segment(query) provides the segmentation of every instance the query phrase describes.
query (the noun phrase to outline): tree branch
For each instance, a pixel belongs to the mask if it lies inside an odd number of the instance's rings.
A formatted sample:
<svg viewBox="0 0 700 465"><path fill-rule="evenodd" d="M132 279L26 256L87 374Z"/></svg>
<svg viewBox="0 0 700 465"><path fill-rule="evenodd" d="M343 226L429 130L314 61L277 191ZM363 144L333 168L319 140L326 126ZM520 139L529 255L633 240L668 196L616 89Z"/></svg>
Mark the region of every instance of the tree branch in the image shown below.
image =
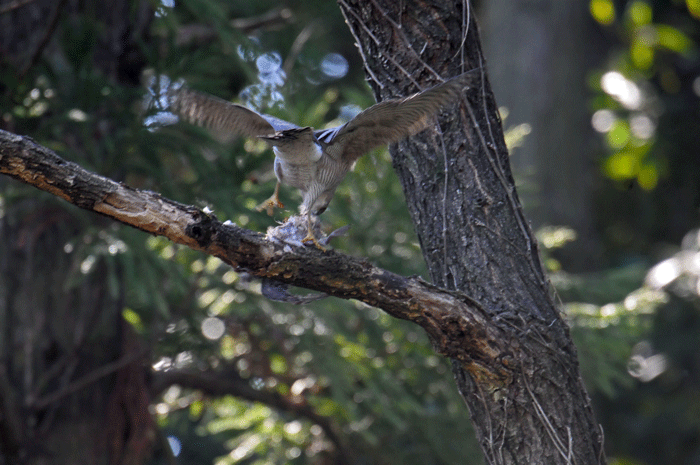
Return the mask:
<svg viewBox="0 0 700 465"><path fill-rule="evenodd" d="M156 393L160 393L172 385L178 385L182 387L199 390L210 396L220 396L229 395L255 402L259 402L275 409L301 416L320 426L328 439L336 446L337 464L349 464L348 458L353 454L345 446L329 418L319 414L302 397L298 403L275 392L254 389L247 381L230 374L176 370L165 371L153 372L151 376L153 388Z"/></svg>
<svg viewBox="0 0 700 465"><path fill-rule="evenodd" d="M234 19L230 23L231 27L240 31L244 34L248 35L252 34L261 29L271 30L278 29L294 21L294 17L292 12L289 8L281 7L276 7L258 16ZM209 41L215 38L217 33L216 29L210 25L195 23L182 26L177 33L176 45L184 45L192 43L199 44Z"/></svg>
<svg viewBox="0 0 700 465"><path fill-rule="evenodd" d="M5 14L11 11L22 7L36 0L16 0L0 7L0 15Z"/></svg>
<svg viewBox="0 0 700 465"><path fill-rule="evenodd" d="M56 5L51 18L48 22L42 38L37 45L25 67L21 70L18 76L18 80L22 80L33 66L34 66L45 48L48 44L58 24L58 20L62 11L66 0L60 0Z"/></svg>
<svg viewBox="0 0 700 465"><path fill-rule="evenodd" d="M404 0L337 0L359 47L377 100L421 87L439 76L455 76L467 70L479 69L479 84L466 88L454 113L439 118L441 133L422 133L389 148L432 281L439 287L458 290L485 304L487 338L492 334L491 325L501 329L503 338L495 347L513 380L500 390L492 379L480 377L470 361L451 360L458 388L469 408L478 439L488 464L579 463L604 463L602 438L578 369L577 353L538 254L538 246L522 210L511 171L496 101L487 78L476 19L469 0ZM470 345L474 336L454 334L456 345Z"/></svg>
<svg viewBox="0 0 700 465"><path fill-rule="evenodd" d="M137 360L144 357L148 352L146 349L128 354L120 359L114 361L103 365L78 379L71 382L60 389L45 396L34 399L30 399L30 407L38 410L47 407L61 399L75 392L80 390L102 378L111 374L133 363Z"/></svg>
<svg viewBox="0 0 700 465"><path fill-rule="evenodd" d="M381 309L395 317L415 322L426 330L437 352L450 357L479 379L489 380L499 386L511 379L509 351L503 344L502 330L491 324L487 309L473 299L459 292L440 289L417 277L404 277L376 267L365 260L330 251L321 251L312 247L298 246L266 238L262 234L218 221L215 216L199 209L172 201L153 192L135 189L88 171L74 163L63 160L50 150L37 144L33 140L0 130L0 172L55 195L79 207L93 211L143 231L168 238L172 241L219 258L236 269L256 276L322 292L335 297L358 300Z"/></svg>

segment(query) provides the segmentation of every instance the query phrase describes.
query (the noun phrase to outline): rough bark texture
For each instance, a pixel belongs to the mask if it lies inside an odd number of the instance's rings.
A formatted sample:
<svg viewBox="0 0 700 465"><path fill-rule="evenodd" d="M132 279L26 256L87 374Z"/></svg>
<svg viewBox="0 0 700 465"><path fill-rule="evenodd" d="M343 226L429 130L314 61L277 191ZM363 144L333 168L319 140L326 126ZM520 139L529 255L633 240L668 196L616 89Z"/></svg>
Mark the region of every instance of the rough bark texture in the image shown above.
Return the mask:
<svg viewBox="0 0 700 465"><path fill-rule="evenodd" d="M482 75L481 85L468 90L456 111L440 119L440 131L428 132L392 148L391 152L433 282L438 286L464 292L486 312L487 320L480 332L499 335L488 343L496 357L485 362L469 357L452 359L458 386L469 408L487 462L496 464L573 463L584 464L603 463L602 433L593 416L591 405L579 374L577 354L561 316L538 257L537 246L521 208L512 179L496 105L488 82L475 21L467 1L338 0L363 55L370 83L379 99L403 95L473 68ZM450 346L469 345L477 333L465 331L462 317L447 309L439 326L452 328Z"/></svg>
<svg viewBox="0 0 700 465"><path fill-rule="evenodd" d="M153 192L134 189L90 172L25 138L0 130L0 172L58 196L79 207L99 213L151 234L164 236L172 241L217 257L234 267L259 277L320 291L336 297L356 299L380 308L396 317L416 322L430 334L438 352L455 359L472 361L475 369L484 364L484 375L507 378L508 356L499 361L493 347L502 337L498 329L487 327L486 311L472 299L458 292L439 289L418 277L404 277L376 267L366 261L331 251L321 251L313 247L298 246L229 224L222 224L215 217L196 208L168 200ZM297 240L303 237L306 228L302 220ZM464 334L472 336L461 342ZM455 338L460 339L460 344L454 344Z"/></svg>
<svg viewBox="0 0 700 465"><path fill-rule="evenodd" d="M458 384L472 415L488 463L569 463L588 464L604 462L601 435L579 375L575 349L557 309L538 258L536 244L522 214L513 183L494 101L485 76L476 27L466 3L380 0L338 1L360 45L373 86L380 98L409 94L471 68L482 78L440 123L441 132L427 132L392 151L434 285L417 278L406 278L378 269L364 260L266 239L263 235L220 223L214 216L193 207L178 204L151 192L139 191L88 172L24 138L0 131L0 172L50 192L78 206L210 254L252 274L346 298L354 298L381 308L397 317L412 320L426 329L438 352L451 358ZM125 386L137 379L124 372L118 377ZM124 398L132 405L141 405L137 398ZM7 447L19 448L22 437Z"/></svg>

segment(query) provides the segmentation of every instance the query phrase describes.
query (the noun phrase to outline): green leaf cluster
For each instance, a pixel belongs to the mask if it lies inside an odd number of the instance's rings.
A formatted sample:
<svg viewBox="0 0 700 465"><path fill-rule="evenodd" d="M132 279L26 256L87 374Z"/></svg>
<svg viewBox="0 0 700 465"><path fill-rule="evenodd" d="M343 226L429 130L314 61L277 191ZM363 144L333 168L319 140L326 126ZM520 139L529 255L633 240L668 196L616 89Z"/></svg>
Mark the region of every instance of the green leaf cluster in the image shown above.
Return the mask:
<svg viewBox="0 0 700 465"><path fill-rule="evenodd" d="M479 457L468 417L446 361L434 354L423 331L356 302L328 299L300 307L272 302L261 295L259 281L210 257L91 215L14 182L2 188L3 213L12 221L24 222L28 212L43 208L60 213L65 230L57 238L66 271L64 286L80 286L89 276L108 283L107 288L122 305L117 312L149 347L153 376L175 370L230 379L261 395L259 401L245 395L221 395L185 386L169 386L152 401L153 414L179 463L231 464L321 463L345 452L354 463L464 463L465 456ZM273 219L252 209L273 190L272 152L259 142L239 140L221 145L199 128L169 122L152 87L162 76L303 125L339 124L373 102L362 76L362 66L336 5L330 1L313 8L301 1L284 6L294 16L282 26L245 33L235 27L234 18L251 18L280 9L275 2L220 2L212 0L190 0L155 6L147 33L135 42L143 63L130 72L147 78L145 82L126 81L100 62L107 26L89 15L59 23L55 47L20 82L3 81L2 116L9 129L31 136L69 160L134 187L156 191L174 200L210 208L218 218L261 232L295 211L300 195L288 188L281 195L288 208ZM350 231L333 245L401 274L425 274L420 252L386 148L362 158L340 188L323 220L328 231L349 224ZM341 440L336 443L313 418L292 408L301 405L326 421ZM276 79L262 74L261 58L280 65ZM309 24L311 36L298 52L292 46ZM181 34L195 24L207 33L190 40ZM329 74L329 65L341 63L344 56L348 69L341 75ZM154 456L153 463L168 463L163 452ZM97 327L91 337L100 338Z"/></svg>

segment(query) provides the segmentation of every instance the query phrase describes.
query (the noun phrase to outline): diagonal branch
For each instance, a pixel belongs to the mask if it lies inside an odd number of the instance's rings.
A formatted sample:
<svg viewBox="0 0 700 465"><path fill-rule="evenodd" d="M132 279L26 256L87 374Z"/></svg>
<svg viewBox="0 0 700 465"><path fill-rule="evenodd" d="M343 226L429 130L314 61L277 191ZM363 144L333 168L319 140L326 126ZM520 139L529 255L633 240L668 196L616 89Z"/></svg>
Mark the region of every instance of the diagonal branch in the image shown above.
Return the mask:
<svg viewBox="0 0 700 465"><path fill-rule="evenodd" d="M492 323L486 310L479 302L458 292L440 289L417 277L404 277L376 267L365 260L330 251L326 251L269 240L262 234L218 221L216 217L192 206L183 205L149 191L138 190L88 171L74 163L63 160L50 150L37 144L33 140L0 130L0 172L55 195L79 207L96 212L148 233L164 236L172 241L219 258L236 269L256 276L322 292L335 297L358 300L381 309L395 317L412 321L423 327L431 338L437 352L450 357L481 379L488 379L499 385L511 378L510 369L501 331Z"/></svg>
<svg viewBox="0 0 700 465"><path fill-rule="evenodd" d="M60 0L56 5L51 18L47 23L47 27L45 28L43 37L36 46L28 61L25 66L19 74L17 79L22 80L36 63L48 44L55 31L66 0Z"/></svg>
<svg viewBox="0 0 700 465"><path fill-rule="evenodd" d="M292 12L289 8L283 7L276 7L258 16L234 19L230 22L230 26L235 29L246 35L251 35L262 29L271 30L278 29L290 23L294 22L294 17ZM177 32L177 36L176 41L177 45L186 45L191 43L200 44L211 40L215 38L217 34L216 28L207 24L194 23L182 26Z"/></svg>
<svg viewBox="0 0 700 465"><path fill-rule="evenodd" d="M214 396L230 395L247 400L264 404L280 411L291 413L307 419L320 426L330 441L335 445L337 451L336 464L347 465L352 453L336 430L330 418L320 414L301 397L297 402L274 391L254 389L248 381L233 376L229 373L218 373L177 370L151 372L151 376L154 392L159 393L173 385L199 390L207 395Z"/></svg>

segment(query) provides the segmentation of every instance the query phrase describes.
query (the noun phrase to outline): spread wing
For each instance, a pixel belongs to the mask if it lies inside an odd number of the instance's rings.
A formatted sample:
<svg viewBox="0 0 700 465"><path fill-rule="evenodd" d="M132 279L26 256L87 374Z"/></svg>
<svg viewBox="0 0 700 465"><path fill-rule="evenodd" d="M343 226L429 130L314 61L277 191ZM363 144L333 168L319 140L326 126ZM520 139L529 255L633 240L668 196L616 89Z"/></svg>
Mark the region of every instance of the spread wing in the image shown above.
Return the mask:
<svg viewBox="0 0 700 465"><path fill-rule="evenodd" d="M208 94L196 91L183 86L176 89L171 89L168 93L172 111L188 122L209 129L217 139L226 142L240 136L251 138L274 135L276 131L295 128L295 125L268 115L261 115L243 106L231 103Z"/></svg>
<svg viewBox="0 0 700 465"><path fill-rule="evenodd" d="M469 73L465 73L436 86L406 98L389 100L378 103L360 113L353 119L342 126L317 132L316 136L325 147L326 152L335 157L342 156L347 162L352 162L374 148L398 141L419 132L428 126L432 116L457 97L470 79Z"/></svg>

